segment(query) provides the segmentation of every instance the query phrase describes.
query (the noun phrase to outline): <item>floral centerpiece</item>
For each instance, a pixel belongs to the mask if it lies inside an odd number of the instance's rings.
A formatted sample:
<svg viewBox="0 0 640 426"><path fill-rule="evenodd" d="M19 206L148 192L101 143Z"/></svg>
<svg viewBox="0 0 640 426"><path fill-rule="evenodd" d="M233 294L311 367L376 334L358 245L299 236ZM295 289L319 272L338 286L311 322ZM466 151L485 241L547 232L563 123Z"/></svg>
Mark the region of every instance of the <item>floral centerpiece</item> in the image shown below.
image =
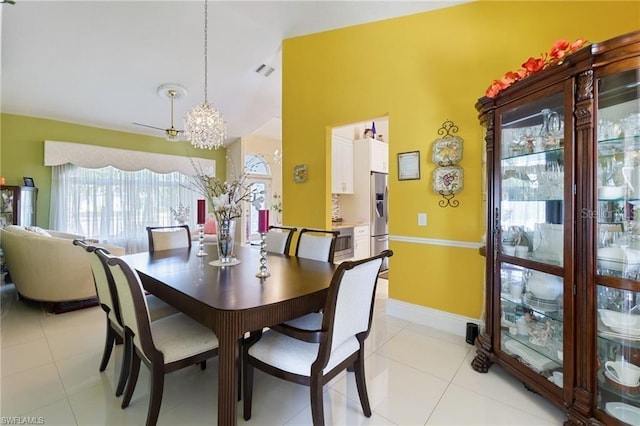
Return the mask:
<svg viewBox="0 0 640 426"><path fill-rule="evenodd" d="M250 203L258 210L264 202L264 192L255 190L253 183L248 181L251 169L244 168L240 174L231 181L221 180L211 174L205 172L192 161L191 162L197 172L192 181L193 189L204 196L216 221L219 259L222 263L233 263L233 247L235 228L235 219L241 217L242 213L243 203Z"/></svg>
<svg viewBox="0 0 640 426"><path fill-rule="evenodd" d="M198 192L202 194L208 201L210 210L218 221L234 219L240 217L242 213L242 202L249 202L258 208L263 201L262 193L258 193L253 190L253 184L247 182L247 172L243 171L239 176L231 181L223 181L214 176L200 173L194 177L194 185Z"/></svg>
<svg viewBox="0 0 640 426"><path fill-rule="evenodd" d="M170 206L170 211L175 220L181 225L185 224L189 221L190 211L189 206L185 206L181 203L179 203L176 209Z"/></svg>
<svg viewBox="0 0 640 426"><path fill-rule="evenodd" d="M489 98L493 98L516 82L522 80L531 75L555 65L560 65L566 57L588 44L584 38L579 38L572 43L566 40L559 40L554 43L548 53L544 53L538 58L531 57L516 71L509 71L500 79L493 82L486 91L485 95Z"/></svg>

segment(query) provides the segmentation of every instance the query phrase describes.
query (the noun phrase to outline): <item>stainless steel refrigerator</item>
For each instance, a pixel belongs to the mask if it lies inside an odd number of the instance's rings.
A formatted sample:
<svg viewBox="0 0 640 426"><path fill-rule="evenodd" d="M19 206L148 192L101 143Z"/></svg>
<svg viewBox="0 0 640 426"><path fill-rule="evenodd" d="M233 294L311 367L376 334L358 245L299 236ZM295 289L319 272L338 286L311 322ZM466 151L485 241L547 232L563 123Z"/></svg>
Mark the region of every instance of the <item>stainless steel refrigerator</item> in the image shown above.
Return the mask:
<svg viewBox="0 0 640 426"><path fill-rule="evenodd" d="M371 255L376 255L388 248L388 175L385 173L371 172L370 184L371 200L370 236L371 244ZM382 270L388 270L387 258L385 258L382 266Z"/></svg>

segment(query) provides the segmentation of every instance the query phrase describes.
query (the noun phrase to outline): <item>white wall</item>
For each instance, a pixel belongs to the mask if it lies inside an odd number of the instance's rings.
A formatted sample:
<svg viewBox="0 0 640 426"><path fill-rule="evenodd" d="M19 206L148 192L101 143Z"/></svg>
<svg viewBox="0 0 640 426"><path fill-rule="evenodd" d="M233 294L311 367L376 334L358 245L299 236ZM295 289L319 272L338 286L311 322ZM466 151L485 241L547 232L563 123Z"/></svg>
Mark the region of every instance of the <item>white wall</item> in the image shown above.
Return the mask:
<svg viewBox="0 0 640 426"><path fill-rule="evenodd" d="M272 178L271 185L271 194L277 194L282 195L282 165L274 163L274 153L276 149L282 151L282 145L281 140L269 138L253 134L253 135L246 136L231 144L228 148L228 156L233 159L234 166L238 172L244 164L244 157L249 154L257 154L262 155L269 164ZM247 243L243 230L246 228L246 219L244 215L238 225L236 232L236 241L240 241L242 245ZM266 200L266 205L270 208L274 203L273 198ZM232 168L227 164L227 177L232 172ZM271 224L275 224L275 220L271 220ZM248 209L252 206L246 206Z"/></svg>

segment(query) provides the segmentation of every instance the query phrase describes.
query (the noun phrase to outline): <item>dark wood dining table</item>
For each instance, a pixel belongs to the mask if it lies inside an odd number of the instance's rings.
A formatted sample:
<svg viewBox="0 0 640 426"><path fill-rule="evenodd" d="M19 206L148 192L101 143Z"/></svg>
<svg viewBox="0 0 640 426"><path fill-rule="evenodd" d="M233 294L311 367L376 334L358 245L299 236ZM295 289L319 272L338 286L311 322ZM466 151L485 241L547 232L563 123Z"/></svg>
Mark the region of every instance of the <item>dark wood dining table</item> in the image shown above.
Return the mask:
<svg viewBox="0 0 640 426"><path fill-rule="evenodd" d="M213 266L209 263L217 259L216 246L209 246L208 256L196 257L197 247L138 253L121 257L137 271L146 290L208 327L215 333L219 341L218 402L218 425L235 425L237 421L237 411L239 348L238 342L246 333L277 324L320 309L324 306L327 291L336 265L330 263L281 255L267 255L267 265L271 276L265 279L255 277L259 269L260 250L255 247L236 247L235 251L240 263L232 266Z"/></svg>

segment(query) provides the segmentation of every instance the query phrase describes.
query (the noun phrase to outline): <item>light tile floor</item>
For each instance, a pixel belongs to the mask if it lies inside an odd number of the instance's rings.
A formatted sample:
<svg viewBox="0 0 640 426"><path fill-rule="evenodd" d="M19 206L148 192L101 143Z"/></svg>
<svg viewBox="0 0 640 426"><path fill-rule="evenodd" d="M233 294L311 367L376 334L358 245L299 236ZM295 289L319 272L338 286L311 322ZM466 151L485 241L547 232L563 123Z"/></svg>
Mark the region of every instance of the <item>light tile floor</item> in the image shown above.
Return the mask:
<svg viewBox="0 0 640 426"><path fill-rule="evenodd" d="M524 386L496 365L486 374L477 373L469 366L476 351L460 337L385 315L387 281L381 279L372 331L366 343L366 369L368 390L373 413L371 419L363 416L352 374L342 373L326 386L324 400L325 421L329 425L561 425L565 417L560 410L540 396L527 391ZM2 315L0 323L1 358L0 419L4 425L13 416L50 425L143 425L146 417L149 373L144 365L130 407L120 410L120 398L114 397L115 377L121 362L122 346L117 346L105 373L98 372L104 341L105 319L102 310L98 307L57 315L45 313L39 305L16 300L13 285L4 285L2 289ZM167 375L158 425L209 425L217 423L217 359L211 359L205 372L196 367L184 369ZM252 419L248 422L243 421L241 401L238 406L238 423L257 425L311 425L308 388L278 380L256 370Z"/></svg>

